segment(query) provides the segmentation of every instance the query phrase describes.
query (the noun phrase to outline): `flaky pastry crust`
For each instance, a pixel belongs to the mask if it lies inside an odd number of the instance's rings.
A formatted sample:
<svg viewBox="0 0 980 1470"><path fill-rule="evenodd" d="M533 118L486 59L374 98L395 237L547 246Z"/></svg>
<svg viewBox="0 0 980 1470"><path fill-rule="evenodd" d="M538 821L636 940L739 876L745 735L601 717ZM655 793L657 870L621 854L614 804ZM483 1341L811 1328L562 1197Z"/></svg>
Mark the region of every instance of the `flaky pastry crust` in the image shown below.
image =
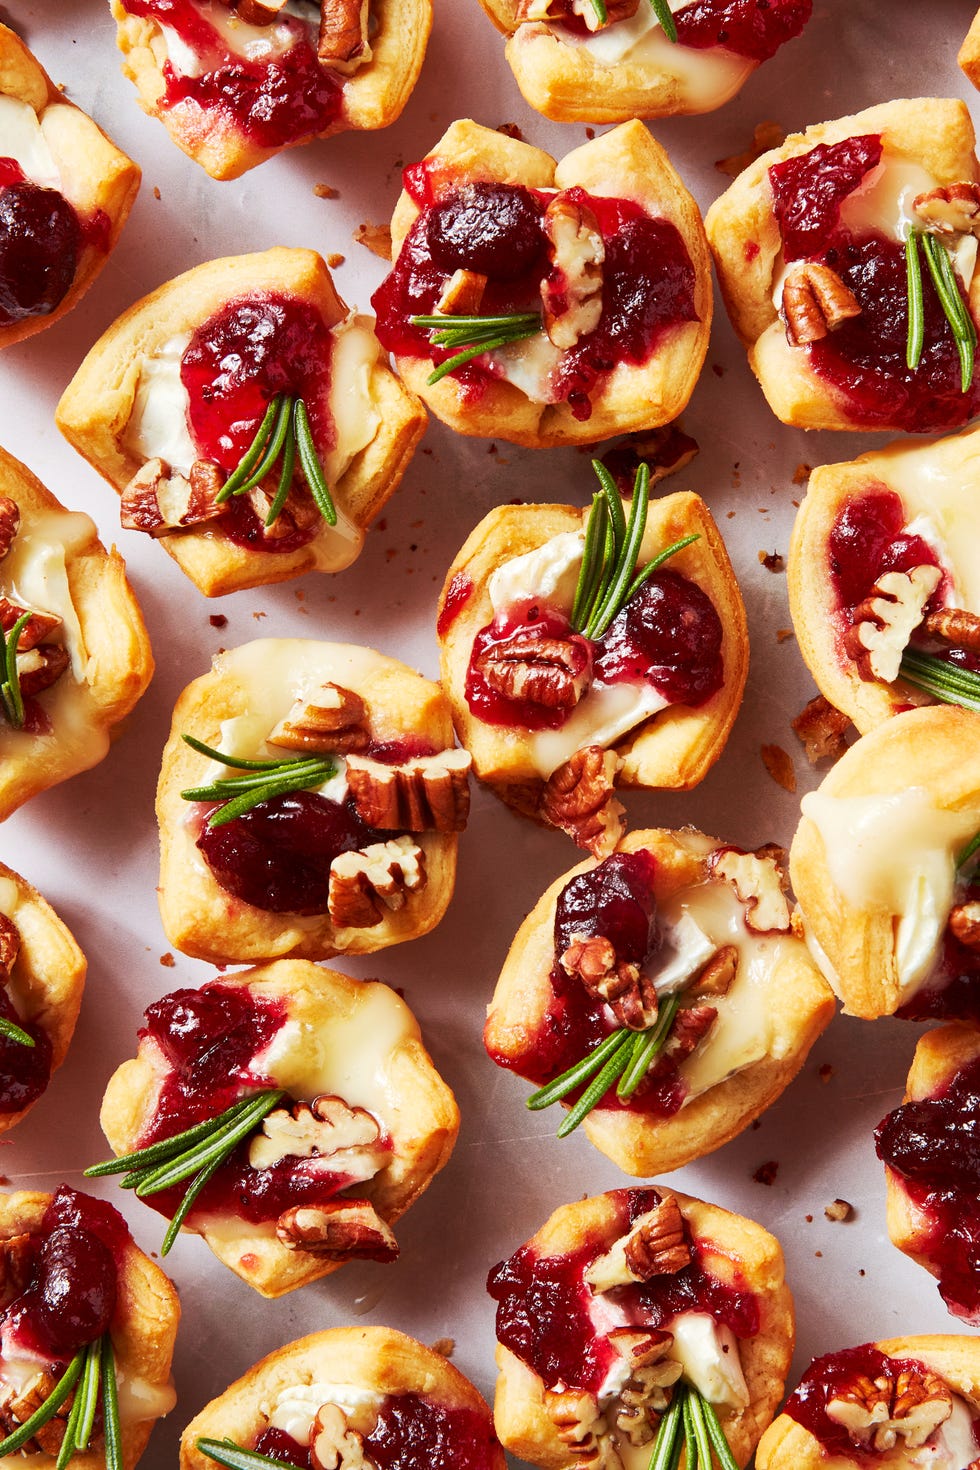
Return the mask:
<svg viewBox="0 0 980 1470"><path fill-rule="evenodd" d="M958 55L958 63L971 83L976 87L980 87L980 12L978 12L963 42Z"/></svg>

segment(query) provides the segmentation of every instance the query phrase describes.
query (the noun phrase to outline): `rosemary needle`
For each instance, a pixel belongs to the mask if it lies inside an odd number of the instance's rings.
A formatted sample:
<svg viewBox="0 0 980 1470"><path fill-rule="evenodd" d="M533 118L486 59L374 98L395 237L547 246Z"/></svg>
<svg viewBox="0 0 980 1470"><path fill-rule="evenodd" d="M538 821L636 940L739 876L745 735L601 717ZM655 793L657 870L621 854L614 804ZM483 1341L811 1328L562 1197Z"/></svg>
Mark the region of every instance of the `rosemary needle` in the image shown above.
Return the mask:
<svg viewBox="0 0 980 1470"><path fill-rule="evenodd" d="M941 702L953 704L980 711L980 675L914 649L907 648L901 659L900 677L907 683L928 693Z"/></svg>
<svg viewBox="0 0 980 1470"><path fill-rule="evenodd" d="M22 1028L15 1023L5 1018L0 1018L0 1037L13 1041L21 1045L31 1048L36 1046L35 1040Z"/></svg>
<svg viewBox="0 0 980 1470"><path fill-rule="evenodd" d="M918 244L918 232L911 229L905 243L908 302L908 323L906 359L908 368L913 371L917 369L921 360L924 342L923 282Z"/></svg>
<svg viewBox="0 0 980 1470"><path fill-rule="evenodd" d="M32 617L31 611L25 611L17 620L6 636L0 628L0 647L2 651L3 676L0 691L5 716L10 724L16 728L22 728L24 723L24 706L16 660L20 634Z"/></svg>
<svg viewBox="0 0 980 1470"><path fill-rule="evenodd" d="M215 1440L207 1438L200 1438L195 1442L198 1451L228 1470L268 1470L268 1466L275 1470L299 1470L296 1466L288 1462L271 1458L252 1450L242 1449L230 1440Z"/></svg>
<svg viewBox="0 0 980 1470"><path fill-rule="evenodd" d="M651 4L657 18L668 40L673 43L677 44L678 36L675 20L667 0L651 0Z"/></svg>

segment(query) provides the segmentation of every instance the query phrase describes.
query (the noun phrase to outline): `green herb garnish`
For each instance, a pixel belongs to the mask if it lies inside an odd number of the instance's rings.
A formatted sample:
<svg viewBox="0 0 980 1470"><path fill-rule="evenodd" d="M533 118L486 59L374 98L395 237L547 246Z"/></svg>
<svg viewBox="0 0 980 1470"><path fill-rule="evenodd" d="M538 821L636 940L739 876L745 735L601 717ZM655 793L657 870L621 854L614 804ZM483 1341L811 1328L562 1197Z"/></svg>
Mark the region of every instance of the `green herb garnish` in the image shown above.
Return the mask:
<svg viewBox="0 0 980 1470"><path fill-rule="evenodd" d="M17 620L6 635L0 626L0 700L5 718L13 728L23 728L25 715L24 705L16 659L19 639L21 633L32 617L31 611L25 611Z"/></svg>
<svg viewBox="0 0 980 1470"><path fill-rule="evenodd" d="M36 1046L35 1040L22 1028L15 1023L5 1018L0 1018L0 1036L31 1048Z"/></svg>
<svg viewBox="0 0 980 1470"><path fill-rule="evenodd" d="M955 340L961 367L961 391L966 394L973 380L977 342L976 327L961 294L949 253L936 235L927 231L911 230L906 242L908 309L907 364L911 370L918 369L924 345L923 285L919 245L924 255L933 285Z"/></svg>
<svg viewBox="0 0 980 1470"><path fill-rule="evenodd" d="M235 469L225 482L215 500L221 505L234 496L244 495L253 489L281 462L277 489L264 522L266 529L274 524L283 509L291 487L295 463L297 459L315 505L329 525L336 526L337 514L313 440L307 408L302 397L280 393L271 400L252 442Z"/></svg>
<svg viewBox="0 0 980 1470"><path fill-rule="evenodd" d="M455 316L446 314L418 315L410 318L410 325L429 331L432 335L432 345L449 349L462 349L434 369L426 381L430 386L474 358L508 344L535 336L542 329L542 319L539 313L528 312L486 316L475 315Z"/></svg>
<svg viewBox="0 0 980 1470"><path fill-rule="evenodd" d="M738 1470L738 1466L722 1429L715 1409L699 1390L687 1383L679 1382L674 1389L670 1405L661 1418L648 1470L676 1470L684 1449L686 1470L713 1470L714 1460L724 1470Z"/></svg>
<svg viewBox="0 0 980 1470"><path fill-rule="evenodd" d="M27 1420L0 1442L0 1459L19 1452L41 1428L52 1420L74 1390L74 1398L68 1415L63 1439L55 1463L56 1470L64 1470L76 1453L85 1452L89 1447L101 1392L106 1470L123 1470L114 1353L110 1334L106 1333L77 1352L49 1395Z"/></svg>
<svg viewBox="0 0 980 1470"><path fill-rule="evenodd" d="M217 801L224 803L210 814L206 822L209 827L222 825L239 817L261 803L290 792L314 788L321 785L337 773L334 759L321 756L299 757L282 760L247 760L223 754L191 736L183 733L182 739L196 751L224 765L248 773L237 777L220 777L208 785L185 789L180 794L184 800L200 802Z"/></svg>
<svg viewBox="0 0 980 1470"><path fill-rule="evenodd" d="M678 37L675 21L667 0L651 0L651 4L655 14L668 40L673 43L677 43Z"/></svg>
<svg viewBox="0 0 980 1470"><path fill-rule="evenodd" d="M608 20L608 14L605 0L590 0L597 19L599 27L605 26Z"/></svg>
<svg viewBox="0 0 980 1470"><path fill-rule="evenodd" d="M940 702L958 705L968 709L980 711L980 674L957 666L915 649L907 648L901 659L900 677L907 683L924 691Z"/></svg>
<svg viewBox="0 0 980 1470"><path fill-rule="evenodd" d="M138 1197L143 1198L191 1180L164 1236L161 1255L168 1254L186 1217L204 1186L240 1143L278 1104L286 1094L282 1089L268 1089L253 1094L233 1105L217 1116L169 1138L117 1158L102 1162L85 1170L86 1177L100 1177L122 1173L121 1188L134 1188Z"/></svg>
<svg viewBox="0 0 980 1470"><path fill-rule="evenodd" d="M296 1466L278 1459L273 1459L253 1450L242 1449L229 1439L217 1440L206 1438L199 1438L196 1442L197 1450L228 1470L266 1470L269 1466L276 1470L299 1470Z"/></svg>
<svg viewBox="0 0 980 1470"><path fill-rule="evenodd" d="M958 872L965 869L980 850L980 832L978 832L957 856L955 865Z"/></svg>

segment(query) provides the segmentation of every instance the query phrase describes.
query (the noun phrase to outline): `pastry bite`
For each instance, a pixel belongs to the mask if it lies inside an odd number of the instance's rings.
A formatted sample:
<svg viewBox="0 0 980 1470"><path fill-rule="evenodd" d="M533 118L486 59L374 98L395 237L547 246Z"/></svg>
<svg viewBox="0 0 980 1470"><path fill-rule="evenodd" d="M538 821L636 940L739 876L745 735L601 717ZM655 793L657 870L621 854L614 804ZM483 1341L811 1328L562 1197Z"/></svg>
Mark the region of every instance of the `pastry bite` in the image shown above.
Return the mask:
<svg viewBox="0 0 980 1470"><path fill-rule="evenodd" d="M793 530L788 568L790 606L800 651L822 694L864 732L912 706L964 692L980 709L980 581L973 563L980 527L980 430L972 429L943 440L900 441L852 461L814 469Z"/></svg>
<svg viewBox="0 0 980 1470"><path fill-rule="evenodd" d="M377 130L396 121L411 94L422 67L432 19L430 0L226 0L111 0L124 75L136 85L142 110L163 123L175 144L215 179L233 179L287 148L349 130Z"/></svg>
<svg viewBox="0 0 980 1470"><path fill-rule="evenodd" d="M241 1451L300 1470L345 1466L369 1470L505 1470L504 1455L495 1437L489 1408L472 1384L440 1354L399 1332L377 1325L326 1330L306 1337L269 1354L209 1404L187 1426L181 1440L180 1470L213 1470L214 1464L229 1464L221 1452Z"/></svg>
<svg viewBox="0 0 980 1470"><path fill-rule="evenodd" d="M0 862L0 1134L20 1121L44 1092L54 1072L63 1063L77 1022L88 964L71 933L38 891L13 870Z"/></svg>
<svg viewBox="0 0 980 1470"><path fill-rule="evenodd" d="M976 87L980 87L980 12L979 10L963 42L957 57L958 63L971 83Z"/></svg>
<svg viewBox="0 0 980 1470"><path fill-rule="evenodd" d="M178 1296L167 1276L137 1247L121 1214L102 1201L62 1185L52 1194L29 1191L0 1194L0 1259L4 1270L0 1299L0 1460L9 1465L29 1464L33 1470L49 1470L69 1464L76 1470L130 1470L140 1458L157 1419L171 1411L176 1401L170 1370L180 1311Z"/></svg>
<svg viewBox="0 0 980 1470"><path fill-rule="evenodd" d="M311 570L340 571L360 555L367 526L396 489L426 425L425 410L390 371L368 318L350 311L338 295L322 257L306 249L274 248L269 251L208 262L165 284L127 310L91 349L58 404L57 421L66 438L121 495L121 526L156 537L205 596L282 581Z"/></svg>
<svg viewBox="0 0 980 1470"><path fill-rule="evenodd" d="M151 680L153 663L147 632L121 558L114 549L107 554L88 515L66 510L26 467L0 448L0 641L3 647L3 673L0 685L0 821L34 795L100 762L108 752L112 729L130 713Z"/></svg>
<svg viewBox="0 0 980 1470"><path fill-rule="evenodd" d="M870 1018L896 1013L907 1020L980 1018L980 936L974 933L974 913L980 894L974 839L980 830L980 715L945 704L907 712L862 737L832 768L817 791L806 794L791 852L791 875L811 950L848 1014Z"/></svg>
<svg viewBox="0 0 980 1470"><path fill-rule="evenodd" d="M616 0L602 4L586 0L480 0L491 19L508 38L505 54L524 98L546 116L559 121L605 123L712 111L732 98L761 63L772 58L785 42L801 34L812 13L812 0L775 0L763 7L740 0L701 0L669 4L664 0Z"/></svg>
<svg viewBox="0 0 980 1470"><path fill-rule="evenodd" d="M90 1176L127 1173L139 1196L171 1221L162 1246L166 1255L182 1227L200 1235L223 1263L265 1297L276 1297L331 1273L351 1259L393 1261L399 1252L391 1226L420 1195L451 1155L460 1121L453 1094L433 1067L412 1012L394 991L379 982L358 981L306 961L284 960L167 995L147 1009L136 1056L114 1072L102 1103L101 1125L118 1159L91 1167Z"/></svg>
<svg viewBox="0 0 980 1470"><path fill-rule="evenodd" d="M557 1132L563 1138L581 1124L591 1142L630 1175L670 1171L714 1150L741 1132L785 1090L834 1013L833 997L792 927L780 849L771 847L748 853L691 830L660 830L634 831L604 860L584 863L553 883L522 924L508 954L489 1009L484 1041L492 1061L539 1085L527 1104L536 1111L560 1100L569 1111Z"/></svg>
<svg viewBox="0 0 980 1470"><path fill-rule="evenodd" d="M683 491L648 501L649 468L641 462L625 499L608 467L594 460L600 483L590 510L558 505L522 504L497 507L478 525L450 566L437 617L442 673L461 743L472 753L476 773L509 804L542 822L567 831L580 846L598 855L611 851L623 831L624 810L613 794L616 786L687 790L701 780L723 751L742 698L749 661L745 610L724 543L706 506L697 494ZM615 537L615 553L602 561L607 532Z"/></svg>
<svg viewBox="0 0 980 1470"><path fill-rule="evenodd" d="M117 148L92 119L64 97L14 30L0 23L0 349L42 330L67 313L80 299L102 269L123 228L140 186L140 167Z"/></svg>
<svg viewBox="0 0 980 1470"><path fill-rule="evenodd" d="M694 389L706 351L712 312L710 260L699 210L659 145L640 122L631 121L571 152L559 163L532 146L466 120L453 123L426 159L404 170L403 189L392 219L393 270L373 297L379 340L393 355L402 378L439 418L463 434L500 438L532 447L588 442L668 423L683 410Z"/></svg>
<svg viewBox="0 0 980 1470"><path fill-rule="evenodd" d="M896 1338L849 1348L814 1360L778 1417L766 1431L756 1451L756 1470L847 1470L850 1466L878 1467L882 1470L913 1470L927 1464L955 1470L970 1470L980 1451L980 1342L963 1336L926 1335Z"/></svg>
<svg viewBox="0 0 980 1470"><path fill-rule="evenodd" d="M927 98L889 102L794 135L747 167L709 210L706 223L726 306L771 408L783 422L803 427L937 433L963 426L980 410L980 382L976 369L976 319L980 318L980 286L975 273L980 212L980 179L973 126L963 101Z"/></svg>
<svg viewBox="0 0 980 1470"><path fill-rule="evenodd" d="M793 1307L778 1241L755 1222L658 1185L616 1190L559 1207L532 1239L489 1273L488 1289L497 1302L498 1378L493 1418L503 1447L543 1470L561 1470L579 1462L638 1470L677 1463L676 1450L697 1430L697 1453L690 1445L685 1463L689 1470L744 1466L780 1400L795 1341Z"/></svg>
<svg viewBox="0 0 980 1470"><path fill-rule="evenodd" d="M156 796L161 841L160 910L168 941L185 953L221 964L293 956L319 960L340 953L366 954L427 933L441 920L454 888L458 832L467 824L469 753L455 748L449 706L439 687L397 661L367 648L295 639L257 641L217 655L209 673L193 681L177 700Z"/></svg>

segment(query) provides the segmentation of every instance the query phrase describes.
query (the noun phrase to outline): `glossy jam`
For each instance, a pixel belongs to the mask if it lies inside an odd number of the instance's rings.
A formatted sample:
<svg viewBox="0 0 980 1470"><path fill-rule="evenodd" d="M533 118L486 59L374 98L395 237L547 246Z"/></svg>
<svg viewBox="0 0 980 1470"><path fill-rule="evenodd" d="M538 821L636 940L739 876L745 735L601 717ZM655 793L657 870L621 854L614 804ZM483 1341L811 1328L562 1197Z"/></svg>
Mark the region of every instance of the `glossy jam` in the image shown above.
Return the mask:
<svg viewBox="0 0 980 1470"><path fill-rule="evenodd" d="M603 936L612 944L619 959L642 965L659 945L653 884L656 871L655 859L646 849L634 852L613 854L588 871L575 875L565 886L557 899L554 926L555 959L556 963L575 937Z"/></svg>
<svg viewBox="0 0 980 1470"><path fill-rule="evenodd" d="M33 1103L44 1091L50 1079L52 1048L48 1035L38 1023L20 1018L6 990L0 987L0 1017L16 1024L35 1040L32 1048L0 1035L0 1114L17 1112Z"/></svg>
<svg viewBox="0 0 980 1470"><path fill-rule="evenodd" d="M936 554L921 537L905 533L906 515L902 500L897 493L878 483L847 500L836 517L828 539L829 567L839 609L850 612L867 597L879 577L889 571L909 571L917 565L938 566Z"/></svg>
<svg viewBox="0 0 980 1470"><path fill-rule="evenodd" d="M695 0L674 15L679 44L704 50L718 45L731 53L759 62L770 59L784 43L800 34L811 17L813 0Z"/></svg>
<svg viewBox="0 0 980 1470"><path fill-rule="evenodd" d="M931 1371L917 1360L893 1358L881 1353L873 1344L866 1344L814 1360L795 1391L786 1402L783 1412L809 1432L820 1444L826 1455L839 1455L861 1465L870 1466L880 1462L881 1456L872 1452L864 1452L850 1437L846 1428L826 1414L827 1405L844 1394L860 1374L872 1380L883 1376L894 1381L904 1369L920 1373Z"/></svg>
<svg viewBox="0 0 980 1470"><path fill-rule="evenodd" d="M487 1417L469 1408L444 1406L418 1394L407 1393L384 1397L380 1407L376 1425L364 1439L364 1455L380 1470L489 1470L498 1446ZM281 1430L269 1429L257 1440L253 1448L274 1460L293 1464L300 1470L308 1470L310 1463L309 1451Z"/></svg>
<svg viewBox="0 0 980 1470"><path fill-rule="evenodd" d="M168 110L188 101L220 116L259 148L278 148L322 133L341 115L344 85L339 75L320 67L313 44L302 33L288 50L266 60L252 61L226 53L220 37L194 0L123 0L124 7L130 15L150 17L174 30L208 67L199 77L179 75L168 60L162 67L166 88L160 105Z"/></svg>
<svg viewBox="0 0 980 1470"><path fill-rule="evenodd" d="M597 646L594 667L596 677L607 683L628 681L649 683L671 702L699 707L722 686L724 670L721 652L723 637L722 623L710 599L696 584L676 572L665 570L653 574L614 619Z"/></svg>
<svg viewBox="0 0 980 1470"><path fill-rule="evenodd" d="M769 169L774 214L780 229L785 260L792 261L816 256L825 249L838 228L842 203L880 162L882 154L881 137L863 134L832 145L822 144L802 155L783 160Z"/></svg>
<svg viewBox="0 0 980 1470"><path fill-rule="evenodd" d="M11 182L4 188L0 177L0 327L9 326L28 318L50 314L61 304L75 279L82 242L82 235L77 214L64 196L56 190L42 188L26 180Z"/></svg>
<svg viewBox="0 0 980 1470"><path fill-rule="evenodd" d="M544 604L535 602L521 602L508 609L478 633L474 641L465 684L465 697L472 713L488 724L517 727L529 730L558 729L566 722L572 712L571 708L553 708L534 702L509 698L490 686L478 666L479 660L497 646L512 639L552 639L572 641L578 653L580 671L587 669L592 661L592 647L589 641L574 632L566 616Z"/></svg>
<svg viewBox="0 0 980 1470"><path fill-rule="evenodd" d="M487 1290L497 1303L496 1326L498 1340L540 1376L547 1388L560 1383L596 1394L618 1354L592 1321L589 1310L596 1298L583 1278L586 1269L618 1236L626 1234L635 1220L658 1204L662 1196L654 1189L625 1189L614 1192L620 1219L602 1240L586 1238L576 1250L557 1256L542 1256L526 1245L490 1271ZM711 1315L718 1324L727 1326L742 1340L759 1332L759 1306L754 1294L743 1287L738 1277L734 1286L724 1284L701 1266L703 1246L695 1241L691 1265L680 1272L604 1293L603 1298L628 1324L662 1329L680 1312L702 1312Z"/></svg>
<svg viewBox="0 0 980 1470"><path fill-rule="evenodd" d="M472 595L475 589L474 584L467 574L460 572L455 574L447 590L443 605L439 613L437 624L437 633L440 638L444 638Z"/></svg>

